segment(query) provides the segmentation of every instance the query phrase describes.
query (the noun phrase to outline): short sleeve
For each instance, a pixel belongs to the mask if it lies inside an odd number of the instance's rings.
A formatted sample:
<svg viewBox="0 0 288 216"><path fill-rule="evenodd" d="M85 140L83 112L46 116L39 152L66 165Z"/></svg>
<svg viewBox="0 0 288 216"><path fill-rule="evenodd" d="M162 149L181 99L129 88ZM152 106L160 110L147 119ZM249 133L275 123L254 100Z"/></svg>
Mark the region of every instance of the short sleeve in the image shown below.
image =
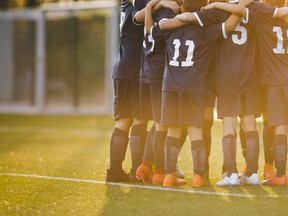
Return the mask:
<svg viewBox="0 0 288 216"><path fill-rule="evenodd" d="M167 8L163 8L159 13L156 20L156 21L158 25L160 21L161 23L161 20L166 19L171 19L175 17L176 15L171 9Z"/></svg>
<svg viewBox="0 0 288 216"><path fill-rule="evenodd" d="M215 41L220 39L224 39L226 36L224 25L224 23L219 23L217 24L209 25L205 27L205 36L207 43L211 43L215 42Z"/></svg>
<svg viewBox="0 0 288 216"><path fill-rule="evenodd" d="M149 0L134 0L133 3L134 7L138 10L140 11L141 10L146 7L146 5L151 1Z"/></svg>
<svg viewBox="0 0 288 216"><path fill-rule="evenodd" d="M258 2L253 2L252 6L251 4L251 9L257 13L259 13L263 15L268 16L272 18L274 18L277 12L277 7L273 6L266 5L262 3Z"/></svg>
<svg viewBox="0 0 288 216"><path fill-rule="evenodd" d="M199 22L201 22L203 26L215 24L224 22L228 17L230 14L224 11L216 9L210 9L206 10L198 11L195 13L196 18L197 18L199 24L201 25Z"/></svg>
<svg viewBox="0 0 288 216"><path fill-rule="evenodd" d="M132 19L134 24L137 25L144 25L144 23L140 23L135 20L135 18L136 14L140 11L138 10L137 9L133 7L132 12Z"/></svg>

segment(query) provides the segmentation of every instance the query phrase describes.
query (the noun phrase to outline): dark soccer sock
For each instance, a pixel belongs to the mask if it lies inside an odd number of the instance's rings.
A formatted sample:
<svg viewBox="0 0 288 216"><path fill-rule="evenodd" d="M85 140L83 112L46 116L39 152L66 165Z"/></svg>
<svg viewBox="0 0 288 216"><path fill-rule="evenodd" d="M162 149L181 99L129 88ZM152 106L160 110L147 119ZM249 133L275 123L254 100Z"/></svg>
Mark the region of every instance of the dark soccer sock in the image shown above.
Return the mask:
<svg viewBox="0 0 288 216"><path fill-rule="evenodd" d="M122 170L122 162L124 161L128 143L128 131L123 131L115 127L112 134L110 142L110 171L113 172L117 172L121 170Z"/></svg>
<svg viewBox="0 0 288 216"><path fill-rule="evenodd" d="M153 144L154 137L155 131L155 126L154 124L148 133L146 138L145 149L144 148L143 163L144 163L150 167L152 166L152 161L154 161Z"/></svg>
<svg viewBox="0 0 288 216"><path fill-rule="evenodd" d="M180 140L176 138L168 136L167 136L165 141L164 150L164 155L165 173L167 174L174 173L176 172L176 168L178 156L180 148Z"/></svg>
<svg viewBox="0 0 288 216"><path fill-rule="evenodd" d="M160 168L164 169L164 146L167 135L167 132L161 131L156 131L154 137L153 145L154 155L155 169L159 169Z"/></svg>
<svg viewBox="0 0 288 216"><path fill-rule="evenodd" d="M130 132L130 148L132 163L132 170L134 171L138 170L137 169L140 165L143 159L143 155L145 144L147 133L147 126L146 124L143 124L139 125L133 125Z"/></svg>
<svg viewBox="0 0 288 216"><path fill-rule="evenodd" d="M247 169L245 174L246 176L250 176L254 173L257 173L258 169L259 151L259 135L257 131L250 131L245 134L246 140L246 145L247 143L246 149L247 147L246 157Z"/></svg>
<svg viewBox="0 0 288 216"><path fill-rule="evenodd" d="M192 157L193 161L194 173L199 175L203 177L205 173L205 164L206 152L204 142L203 140L197 140L191 142L191 147Z"/></svg>
<svg viewBox="0 0 288 216"><path fill-rule="evenodd" d="M245 137L245 133L243 128L240 126L239 134L240 136L240 140L242 152L242 154L245 160L246 163L247 160L247 141L246 143L247 138Z"/></svg>
<svg viewBox="0 0 288 216"><path fill-rule="evenodd" d="M211 148L211 130L213 123L213 121L211 120L206 120L204 121L203 132L203 139L206 151L205 168L205 169L208 173L209 169L209 160Z"/></svg>
<svg viewBox="0 0 288 216"><path fill-rule="evenodd" d="M222 138L222 144L224 159L225 168L227 172L227 173L229 177L232 173L236 173L238 172L236 164L236 136L231 134L227 135Z"/></svg>
<svg viewBox="0 0 288 216"><path fill-rule="evenodd" d="M277 170L277 176L281 177L281 176L285 175L286 171L287 152L287 136L285 135L275 135L274 140L274 153L275 163L275 167Z"/></svg>
<svg viewBox="0 0 288 216"><path fill-rule="evenodd" d="M273 146L274 128L268 126L268 122L264 122L263 133L263 140L264 150L265 164L269 164L272 165L274 164Z"/></svg>

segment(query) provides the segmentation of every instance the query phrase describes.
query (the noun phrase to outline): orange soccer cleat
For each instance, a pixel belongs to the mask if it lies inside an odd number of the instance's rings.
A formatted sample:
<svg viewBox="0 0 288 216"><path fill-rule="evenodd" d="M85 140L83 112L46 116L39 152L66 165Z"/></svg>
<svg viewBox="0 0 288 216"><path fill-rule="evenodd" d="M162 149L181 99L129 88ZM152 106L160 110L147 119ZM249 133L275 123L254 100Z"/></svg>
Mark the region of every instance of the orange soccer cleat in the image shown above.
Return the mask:
<svg viewBox="0 0 288 216"><path fill-rule="evenodd" d="M287 177L288 176L284 175L280 177L279 177L276 175L272 175L268 178L270 179L267 179L263 181L262 180L262 185L269 186L286 186L287 184Z"/></svg>
<svg viewBox="0 0 288 216"><path fill-rule="evenodd" d="M276 168L275 168L270 164L265 164L263 170L263 177L264 179L268 179L270 176L275 175L276 175Z"/></svg>
<svg viewBox="0 0 288 216"><path fill-rule="evenodd" d="M165 177L163 184L163 186L177 186L181 185L186 184L186 180L178 178L177 179L177 174L175 173L169 173L171 174L167 174Z"/></svg>
<svg viewBox="0 0 288 216"><path fill-rule="evenodd" d="M247 168L247 164L245 163L244 163L241 168L238 174L239 177L241 177L245 175L246 173Z"/></svg>
<svg viewBox="0 0 288 216"><path fill-rule="evenodd" d="M164 168L158 168L160 169L156 169L153 176L152 180L152 184L155 185L163 185L163 184L165 177L165 172Z"/></svg>
<svg viewBox="0 0 288 216"><path fill-rule="evenodd" d="M136 176L139 180L140 179L145 183L151 183L154 173L153 172L152 167L150 167L142 163L141 164L137 169L136 172Z"/></svg>
<svg viewBox="0 0 288 216"><path fill-rule="evenodd" d="M203 187L204 185L204 178L197 174L194 174L192 177L192 186L195 187Z"/></svg>

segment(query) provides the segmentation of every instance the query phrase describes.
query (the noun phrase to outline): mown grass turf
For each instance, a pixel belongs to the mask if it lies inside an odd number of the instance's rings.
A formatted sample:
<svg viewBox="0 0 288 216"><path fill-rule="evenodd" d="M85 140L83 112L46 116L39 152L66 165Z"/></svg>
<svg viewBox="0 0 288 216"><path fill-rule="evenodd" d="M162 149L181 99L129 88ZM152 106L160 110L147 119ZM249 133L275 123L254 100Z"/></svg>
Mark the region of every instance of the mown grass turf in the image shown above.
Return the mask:
<svg viewBox="0 0 288 216"><path fill-rule="evenodd" d="M199 189L191 188L192 162L189 142L187 138L185 145L181 151L178 164L185 173L188 184L179 188L198 191L217 192L256 195L260 197L237 197L213 195L206 195L156 190L82 182L74 182L23 177L0 176L0 215L245 215L287 215L288 193L287 187L250 187L220 188L214 186L218 179L221 172L222 157L221 140L221 122L215 122L213 128L213 138L212 151L210 160L211 164L210 176L212 185ZM112 117L108 116L34 116L0 115L0 173L18 173L92 180L105 181L106 169L109 165L109 138L114 125ZM127 171L130 167L130 154L128 149L124 167ZM238 163L239 169L243 162L239 145L238 146ZM263 166L263 151L261 142L261 150L259 175ZM266 195L275 195L273 198L261 197ZM261 133L261 123L258 127Z"/></svg>

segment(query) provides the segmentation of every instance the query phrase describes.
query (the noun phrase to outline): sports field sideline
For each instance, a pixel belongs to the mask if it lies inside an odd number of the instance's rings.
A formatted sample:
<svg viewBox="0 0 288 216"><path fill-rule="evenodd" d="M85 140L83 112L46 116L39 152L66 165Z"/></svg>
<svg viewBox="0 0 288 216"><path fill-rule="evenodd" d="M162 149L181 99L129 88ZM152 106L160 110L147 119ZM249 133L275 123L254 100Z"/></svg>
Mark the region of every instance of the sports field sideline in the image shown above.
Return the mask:
<svg viewBox="0 0 288 216"><path fill-rule="evenodd" d="M248 186L219 188L215 186L220 174L222 161L221 138L221 121L215 121L213 128L213 141L210 161L211 165L210 177L211 185L200 189L195 189L191 187L192 162L189 142L187 138L184 148L181 150L178 164L184 172L188 184L180 187L167 188L141 184L105 184L106 169L109 164L109 138L114 125L113 117L107 116L39 116L0 115L0 215L211 215L287 215L288 193L288 187L256 187ZM128 171L130 167L130 154L127 150L124 168ZM238 145L238 169L244 163L241 156L240 145ZM260 142L261 148L259 175L263 166L262 138ZM258 122L258 129L261 134L261 122Z"/></svg>

